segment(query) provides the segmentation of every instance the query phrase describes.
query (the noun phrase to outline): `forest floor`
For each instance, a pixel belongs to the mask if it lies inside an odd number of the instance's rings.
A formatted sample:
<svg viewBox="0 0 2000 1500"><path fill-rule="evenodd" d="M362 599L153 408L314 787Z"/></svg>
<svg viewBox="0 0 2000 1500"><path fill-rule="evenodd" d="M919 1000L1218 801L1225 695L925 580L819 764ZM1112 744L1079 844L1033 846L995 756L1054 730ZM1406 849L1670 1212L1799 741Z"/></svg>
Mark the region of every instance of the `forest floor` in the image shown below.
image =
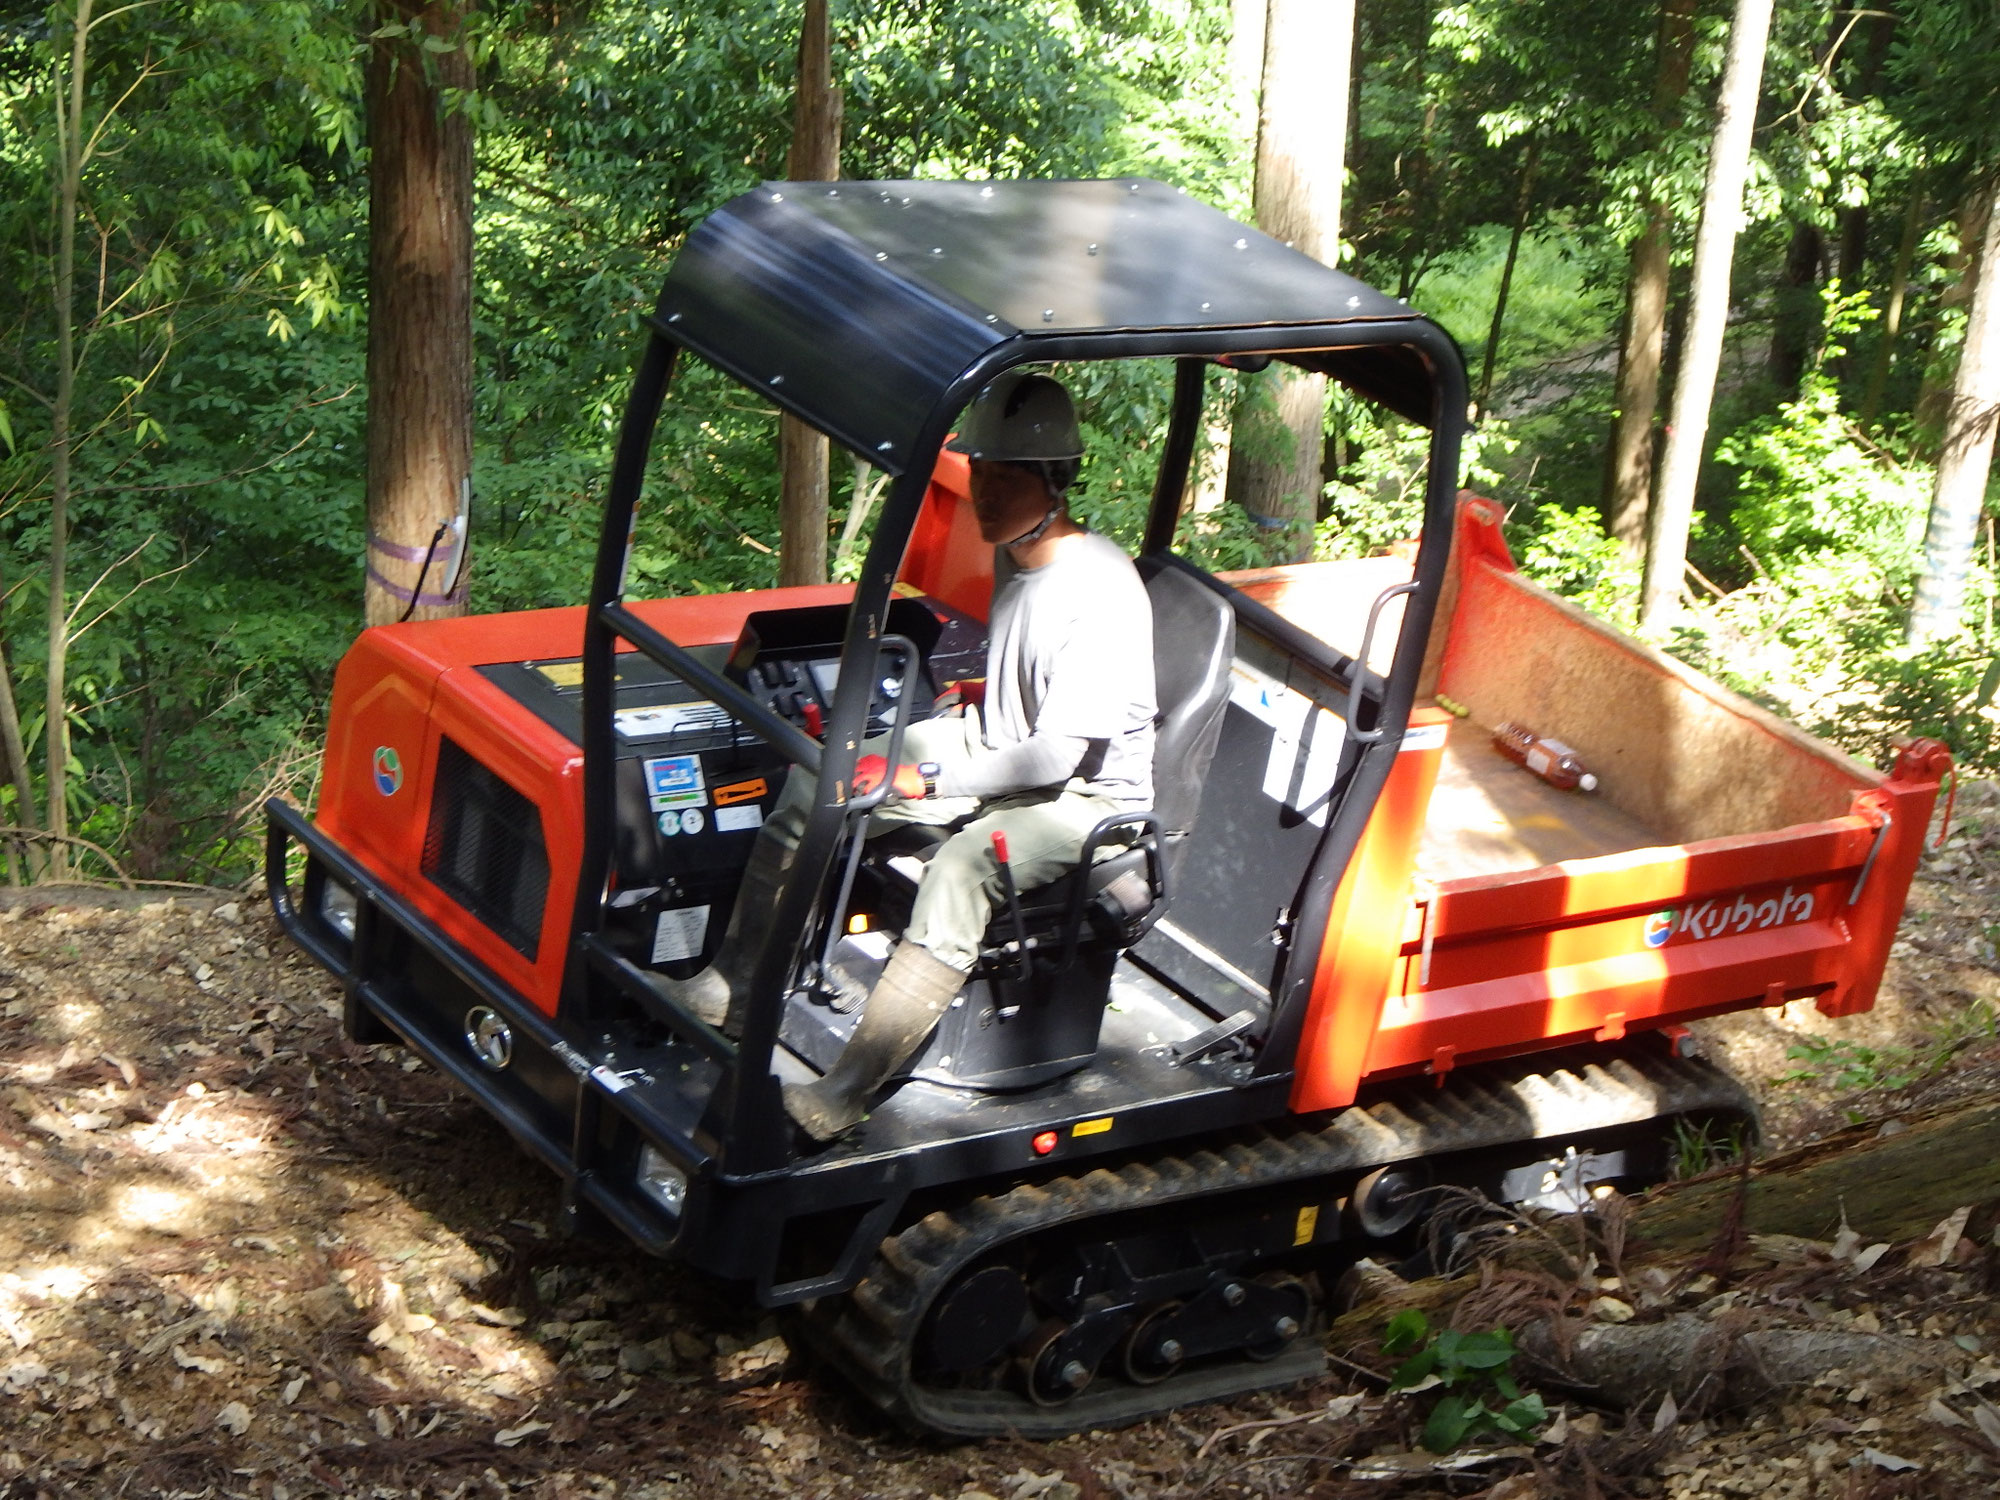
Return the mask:
<svg viewBox="0 0 2000 1500"><path fill-rule="evenodd" d="M1336 1350L1338 1373L1314 1385L1058 1442L917 1443L789 1357L770 1320L714 1282L623 1248L558 1239L553 1182L439 1075L398 1050L346 1043L334 986L281 938L261 898L237 894L155 896L32 889L6 892L0 919L0 1500L103 1496L410 1497L661 1500L738 1494L1020 1500L1272 1495L1701 1496L1872 1496L1989 1493L2000 1481L2000 1412L1977 1395L2000 1357L2000 1259L1991 1207L1977 1204L1961 1235L1857 1259L1851 1246L1777 1246L1719 1290L1713 1277L1572 1288L1656 1312L1723 1305L1806 1326L1909 1331L1957 1358L1955 1371L1856 1382L1843 1375L1743 1411L1605 1413L1571 1402L1538 1443L1440 1461L1416 1448L1422 1398L1384 1395L1372 1346ZM1773 1146L2000 1088L2000 1052L1986 1007L2000 1004L2000 786L1961 794L1958 831L1926 861L1879 1005L1870 1015L1829 1023L1799 1006L1707 1025L1708 1048L1762 1092Z"/></svg>

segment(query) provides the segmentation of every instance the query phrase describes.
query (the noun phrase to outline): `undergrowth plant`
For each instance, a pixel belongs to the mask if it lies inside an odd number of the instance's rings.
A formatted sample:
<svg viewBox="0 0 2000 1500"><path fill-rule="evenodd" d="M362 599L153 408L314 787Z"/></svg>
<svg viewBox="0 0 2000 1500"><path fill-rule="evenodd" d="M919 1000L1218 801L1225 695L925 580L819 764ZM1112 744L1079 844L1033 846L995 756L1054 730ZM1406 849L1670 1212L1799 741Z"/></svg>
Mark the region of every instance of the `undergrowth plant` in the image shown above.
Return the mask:
<svg viewBox="0 0 2000 1500"><path fill-rule="evenodd" d="M1683 1118L1674 1120L1671 1146L1673 1179L1684 1180L1742 1161L1750 1152L1746 1128L1740 1121L1725 1125L1716 1121L1691 1122Z"/></svg>
<svg viewBox="0 0 2000 1500"><path fill-rule="evenodd" d="M1468 1441L1485 1437L1505 1440L1531 1437L1549 1417L1539 1393L1523 1393L1509 1368L1517 1352L1511 1333L1505 1327L1473 1334L1447 1328L1432 1334L1427 1316L1419 1309L1404 1309L1388 1322L1383 1341L1383 1352L1404 1360L1390 1378L1389 1391L1414 1393L1440 1387L1443 1391L1426 1419L1420 1442L1432 1453L1449 1453Z"/></svg>
<svg viewBox="0 0 2000 1500"><path fill-rule="evenodd" d="M1990 1003L1981 999L1937 1027L1915 1044L1871 1047L1848 1038L1833 1039L1809 1033L1787 1049L1787 1057L1804 1065L1780 1076L1778 1082L1813 1082L1843 1091L1900 1089L1937 1075L1962 1049L2000 1035L2000 1012Z"/></svg>

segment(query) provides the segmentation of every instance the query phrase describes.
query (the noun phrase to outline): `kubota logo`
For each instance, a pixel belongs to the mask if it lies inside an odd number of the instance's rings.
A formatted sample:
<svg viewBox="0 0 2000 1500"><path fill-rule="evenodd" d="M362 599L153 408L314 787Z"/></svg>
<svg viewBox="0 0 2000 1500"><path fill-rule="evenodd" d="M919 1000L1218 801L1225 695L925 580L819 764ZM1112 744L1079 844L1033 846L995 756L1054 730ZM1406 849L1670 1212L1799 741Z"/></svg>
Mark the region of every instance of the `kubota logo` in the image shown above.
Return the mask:
<svg viewBox="0 0 2000 1500"><path fill-rule="evenodd" d="M1711 899L1693 907L1663 910L1647 918L1643 932L1644 943L1651 948L1661 948L1678 933L1700 940L1810 921L1815 906L1812 892L1795 893L1789 885L1779 894L1754 903L1745 895L1733 900Z"/></svg>
<svg viewBox="0 0 2000 1500"><path fill-rule="evenodd" d="M379 791L384 796L395 795L403 783L403 774L398 752L391 746L381 746L375 751L373 759L373 775Z"/></svg>

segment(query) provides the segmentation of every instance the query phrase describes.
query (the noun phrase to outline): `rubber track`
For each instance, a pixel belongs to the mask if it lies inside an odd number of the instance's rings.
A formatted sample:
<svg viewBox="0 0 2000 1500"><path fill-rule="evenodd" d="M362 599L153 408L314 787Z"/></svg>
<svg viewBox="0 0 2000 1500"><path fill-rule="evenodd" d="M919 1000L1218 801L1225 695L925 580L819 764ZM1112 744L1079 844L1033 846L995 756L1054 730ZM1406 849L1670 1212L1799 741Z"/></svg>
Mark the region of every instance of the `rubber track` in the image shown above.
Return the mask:
<svg viewBox="0 0 2000 1500"><path fill-rule="evenodd" d="M1396 1161L1582 1134L1682 1114L1735 1114L1755 1120L1754 1106L1733 1079L1706 1062L1662 1056L1656 1042L1601 1063L1553 1072L1459 1070L1443 1088L1422 1079L1369 1106L1347 1109L1319 1130L1297 1130L1015 1188L930 1215L882 1243L866 1277L845 1296L822 1299L804 1318L805 1334L818 1350L887 1414L915 1430L955 1437L1014 1434L1038 1439L1127 1424L1177 1408L1309 1379L1325 1369L1324 1353L1311 1338L1272 1361L1212 1364L1142 1388L1103 1374L1068 1404L1045 1408L1012 1391L927 1389L910 1378L910 1353L933 1300L974 1260L1045 1229L1138 1209L1354 1174Z"/></svg>

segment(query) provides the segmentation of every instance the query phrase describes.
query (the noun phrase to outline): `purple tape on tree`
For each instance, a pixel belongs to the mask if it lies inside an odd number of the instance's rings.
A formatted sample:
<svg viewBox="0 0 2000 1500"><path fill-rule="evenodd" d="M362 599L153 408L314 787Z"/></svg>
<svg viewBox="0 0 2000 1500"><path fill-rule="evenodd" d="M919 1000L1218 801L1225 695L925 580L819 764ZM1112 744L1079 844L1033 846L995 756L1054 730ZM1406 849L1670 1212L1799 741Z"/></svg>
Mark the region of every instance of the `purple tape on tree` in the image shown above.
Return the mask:
<svg viewBox="0 0 2000 1500"><path fill-rule="evenodd" d="M395 559L422 564L430 553L429 545L407 546L391 542L371 531L366 539L369 550Z"/></svg>
<svg viewBox="0 0 2000 1500"><path fill-rule="evenodd" d="M462 574L457 585L449 595L427 592L415 597L415 603L419 606L429 607L464 604L468 597L469 575ZM389 581L371 564L366 571L368 581L402 603L409 604L412 600L411 590Z"/></svg>

